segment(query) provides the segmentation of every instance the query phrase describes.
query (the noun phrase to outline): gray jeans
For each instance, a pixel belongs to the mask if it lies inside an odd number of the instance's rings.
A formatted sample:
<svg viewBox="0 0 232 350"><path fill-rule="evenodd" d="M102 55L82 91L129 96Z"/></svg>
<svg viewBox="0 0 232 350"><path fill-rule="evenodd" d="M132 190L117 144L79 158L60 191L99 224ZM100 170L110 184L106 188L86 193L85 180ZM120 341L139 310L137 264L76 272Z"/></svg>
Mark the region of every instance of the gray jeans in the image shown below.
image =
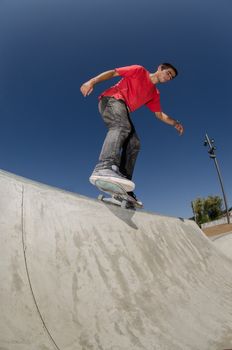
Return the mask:
<svg viewBox="0 0 232 350"><path fill-rule="evenodd" d="M99 163L95 168L107 168L113 164L118 166L121 173L129 179L132 179L133 172L135 164L140 148L140 141L130 118L129 112L124 101L109 97L103 97L99 103L99 110L106 125L108 130L99 158Z"/></svg>

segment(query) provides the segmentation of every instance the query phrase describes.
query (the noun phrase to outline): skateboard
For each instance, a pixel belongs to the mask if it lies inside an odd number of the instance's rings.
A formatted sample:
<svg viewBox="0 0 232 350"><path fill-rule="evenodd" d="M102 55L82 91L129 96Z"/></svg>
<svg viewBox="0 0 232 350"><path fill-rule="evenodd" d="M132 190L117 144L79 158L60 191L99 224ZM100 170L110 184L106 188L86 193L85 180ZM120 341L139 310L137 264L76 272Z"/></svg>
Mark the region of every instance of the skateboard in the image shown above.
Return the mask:
<svg viewBox="0 0 232 350"><path fill-rule="evenodd" d="M96 180L95 184L98 189L103 192L107 194L111 195L111 197L107 197L101 193L98 197L99 200L107 202L118 205L125 209L134 208L142 208L142 206L138 204L138 202L130 196L128 194L124 188L120 185L116 183L111 181L101 180Z"/></svg>

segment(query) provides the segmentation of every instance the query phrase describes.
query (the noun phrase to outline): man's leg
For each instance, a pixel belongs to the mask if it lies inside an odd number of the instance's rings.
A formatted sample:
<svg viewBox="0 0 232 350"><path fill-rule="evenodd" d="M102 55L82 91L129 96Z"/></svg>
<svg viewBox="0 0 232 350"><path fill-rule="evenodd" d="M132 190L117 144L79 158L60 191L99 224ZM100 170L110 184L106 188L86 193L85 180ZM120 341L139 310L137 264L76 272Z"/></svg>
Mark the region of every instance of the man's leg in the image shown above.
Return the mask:
<svg viewBox="0 0 232 350"><path fill-rule="evenodd" d="M123 149L121 157L121 162L119 170L127 179L131 180L133 175L134 168L138 154L140 150L140 141L136 132L134 126L129 117L129 118L131 125L131 131L129 135L123 145ZM133 191L128 191L128 193L135 201L136 199L137 205L135 206L143 207L143 203L139 200L138 199Z"/></svg>
<svg viewBox="0 0 232 350"><path fill-rule="evenodd" d="M105 123L109 130L108 130L99 158L99 162L96 166L93 173L90 178L90 182L94 184L99 177L102 179L105 178L117 182L123 186L127 191L133 190L135 186L133 182L123 176L119 171L119 167L121 162L121 158L122 148L124 143L131 131L131 124L128 117L128 113L127 108L124 102L113 98L107 97L103 97L99 104L99 110L102 116Z"/></svg>
<svg viewBox="0 0 232 350"><path fill-rule="evenodd" d="M122 149L124 143L131 131L131 123L128 117L128 113L127 108L124 102L116 99L112 98L103 97L99 104L99 110L105 123L109 130L107 134L100 154L98 167L106 168L113 165L120 166Z"/></svg>
<svg viewBox="0 0 232 350"><path fill-rule="evenodd" d="M127 138L123 145L123 148L121 156L121 163L119 169L121 173L129 179L131 180L132 178L135 165L138 154L140 150L140 141L132 123L131 121L131 128L132 128L131 132Z"/></svg>

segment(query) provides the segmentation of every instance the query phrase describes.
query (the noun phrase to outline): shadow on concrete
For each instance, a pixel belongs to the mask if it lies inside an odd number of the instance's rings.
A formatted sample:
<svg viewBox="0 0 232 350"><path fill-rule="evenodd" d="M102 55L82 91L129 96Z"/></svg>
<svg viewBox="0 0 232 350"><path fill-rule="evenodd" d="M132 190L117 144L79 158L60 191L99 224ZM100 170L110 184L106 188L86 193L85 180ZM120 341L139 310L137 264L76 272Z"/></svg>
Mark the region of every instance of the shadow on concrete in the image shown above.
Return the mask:
<svg viewBox="0 0 232 350"><path fill-rule="evenodd" d="M114 215L125 223L132 228L138 230L138 228L134 222L132 221L134 214L135 216L136 209L123 209L117 205L112 203L107 203L103 201L102 200L102 204Z"/></svg>

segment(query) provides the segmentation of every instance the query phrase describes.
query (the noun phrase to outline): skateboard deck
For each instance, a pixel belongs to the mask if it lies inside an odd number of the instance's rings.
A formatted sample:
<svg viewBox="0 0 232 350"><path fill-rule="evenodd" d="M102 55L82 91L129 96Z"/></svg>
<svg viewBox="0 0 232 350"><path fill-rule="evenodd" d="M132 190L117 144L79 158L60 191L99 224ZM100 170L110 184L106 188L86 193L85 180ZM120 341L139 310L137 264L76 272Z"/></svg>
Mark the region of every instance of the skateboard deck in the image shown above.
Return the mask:
<svg viewBox="0 0 232 350"><path fill-rule="evenodd" d="M133 208L138 207L136 208L140 208L142 207L138 205L137 201L127 194L126 190L120 185L116 183L111 181L101 180L96 180L95 184L98 189L103 192L110 195L112 197L106 197L102 194L101 193L98 197L99 200L115 204L122 207L123 208Z"/></svg>

